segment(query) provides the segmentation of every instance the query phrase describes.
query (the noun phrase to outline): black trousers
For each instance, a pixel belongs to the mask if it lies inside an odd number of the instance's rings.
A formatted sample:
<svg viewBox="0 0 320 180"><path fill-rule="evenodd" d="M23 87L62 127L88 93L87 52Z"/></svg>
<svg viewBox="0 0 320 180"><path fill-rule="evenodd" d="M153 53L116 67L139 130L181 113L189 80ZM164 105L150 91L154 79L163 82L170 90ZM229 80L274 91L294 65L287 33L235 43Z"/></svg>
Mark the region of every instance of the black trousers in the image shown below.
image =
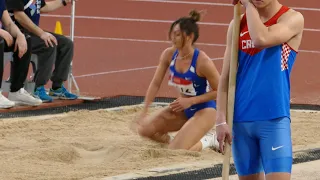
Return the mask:
<svg viewBox="0 0 320 180"><path fill-rule="evenodd" d="M11 70L10 77L11 79L10 92L15 92L19 90L23 87L28 74L29 66L31 55L31 40L30 36L26 35L26 39L28 47L27 51L22 58L19 58L18 53L18 51L14 52L13 55L13 61L11 64ZM0 38L0 75L1 81L2 83L4 68L4 52L13 52L16 40L15 38L14 40L14 44L10 47L8 46L5 40L1 37ZM0 84L0 89L1 87L1 82Z"/></svg>
<svg viewBox="0 0 320 180"><path fill-rule="evenodd" d="M35 79L34 80L37 87L45 85L50 78L52 82L52 87L55 88L61 87L62 83L67 80L70 69L70 64L73 58L74 48L72 40L62 35L55 34L50 32L52 34L57 38L58 45L53 47L47 47L44 41L39 37L31 33L30 34L32 42L32 53L38 55L38 69L35 75ZM54 70L53 68L54 65Z"/></svg>

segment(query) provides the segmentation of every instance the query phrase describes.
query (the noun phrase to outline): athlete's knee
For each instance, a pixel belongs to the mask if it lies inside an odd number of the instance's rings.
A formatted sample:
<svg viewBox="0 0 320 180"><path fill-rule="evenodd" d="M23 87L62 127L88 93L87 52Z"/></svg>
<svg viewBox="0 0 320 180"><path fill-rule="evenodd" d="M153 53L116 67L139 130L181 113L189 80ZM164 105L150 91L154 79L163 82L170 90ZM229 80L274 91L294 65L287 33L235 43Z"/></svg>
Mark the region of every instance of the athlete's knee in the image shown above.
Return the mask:
<svg viewBox="0 0 320 180"><path fill-rule="evenodd" d="M60 38L61 44L64 46L62 47L69 50L67 51L73 51L74 47L74 44L72 40L71 39L64 36L61 36Z"/></svg>
<svg viewBox="0 0 320 180"><path fill-rule="evenodd" d="M290 180L291 178L291 173L279 172L277 173L271 173L266 175L266 180Z"/></svg>
<svg viewBox="0 0 320 180"><path fill-rule="evenodd" d="M156 133L155 129L151 123L150 121L145 121L145 119L141 119L136 122L136 130L139 135L143 137L150 138Z"/></svg>
<svg viewBox="0 0 320 180"><path fill-rule="evenodd" d="M52 40L50 45L50 43L48 43L42 42L44 43L40 45L44 46L41 48L41 52L43 53L50 54L49 56L50 56L56 53L57 51L58 45L60 44L56 45L54 44ZM30 39L32 39L31 36ZM52 47L51 45L52 43Z"/></svg>
<svg viewBox="0 0 320 180"><path fill-rule="evenodd" d="M239 180L265 180L265 176L263 172L258 173L244 176L239 176Z"/></svg>
<svg viewBox="0 0 320 180"><path fill-rule="evenodd" d="M170 136L166 133L159 132L151 125L149 126L139 126L137 130L138 134L143 137L147 138L151 140L163 143L170 143Z"/></svg>
<svg viewBox="0 0 320 180"><path fill-rule="evenodd" d="M74 48L74 44L72 40L68 38L65 39L67 39L66 42L67 47L71 50L75 49Z"/></svg>
<svg viewBox="0 0 320 180"><path fill-rule="evenodd" d="M147 128L150 126L146 125L148 126L137 125L137 132L140 136L148 138L150 138L156 133L152 130L154 129Z"/></svg>
<svg viewBox="0 0 320 180"><path fill-rule="evenodd" d="M141 136L152 139L159 139L159 135L163 135L167 133L166 131L161 124L160 122L160 124L156 121L160 120L160 121L162 120L160 116L156 116L158 117L154 117L154 119L149 119L147 120L143 119L138 122L137 123L137 133Z"/></svg>

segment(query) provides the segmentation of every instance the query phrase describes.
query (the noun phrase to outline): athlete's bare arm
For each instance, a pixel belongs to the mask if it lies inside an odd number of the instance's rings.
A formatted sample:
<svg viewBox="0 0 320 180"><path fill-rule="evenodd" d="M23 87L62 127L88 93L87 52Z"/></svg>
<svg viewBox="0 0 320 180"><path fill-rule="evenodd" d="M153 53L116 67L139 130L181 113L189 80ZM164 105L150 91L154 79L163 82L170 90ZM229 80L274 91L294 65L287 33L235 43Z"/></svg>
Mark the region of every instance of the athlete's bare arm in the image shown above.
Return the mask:
<svg viewBox="0 0 320 180"><path fill-rule="evenodd" d="M17 26L16 25L12 20L7 10L4 10L3 13L2 18L1 20L3 24L5 29L12 35L10 36L17 38L19 34L20 35L24 37L24 36Z"/></svg>
<svg viewBox="0 0 320 180"><path fill-rule="evenodd" d="M192 101L192 104L197 104L209 101L210 100L215 100L217 96L217 90L219 81L219 77L220 75L214 64L206 54L202 51L200 51L199 58L197 62L197 72L199 75L200 76L205 77L208 81L211 88L211 91L208 92L199 96L197 96L191 97Z"/></svg>
<svg viewBox="0 0 320 180"><path fill-rule="evenodd" d="M40 9L41 13L48 13L56 10L62 7L64 7L62 1L60 0L55 0L53 1L48 1L44 4L46 5L44 6ZM71 3L71 0L66 0L66 3Z"/></svg>
<svg viewBox="0 0 320 180"><path fill-rule="evenodd" d="M219 148L221 153L224 154L224 145L225 139L230 144L232 140L231 133L229 126L227 124L221 125L221 123L226 123L227 100L228 87L229 77L229 69L231 58L232 40L233 24L233 20L232 20L229 26L227 34L226 47L224 55L223 65L219 83L218 87L217 106L216 129L217 135L217 139L219 143Z"/></svg>
<svg viewBox="0 0 320 180"><path fill-rule="evenodd" d="M298 42L289 46L294 46L293 48L297 50L300 44L301 36L297 36L302 33L304 26L304 18L302 14L296 11L292 10L288 11L279 18L278 23L269 27L266 27L261 20L257 10L252 3L246 3L246 9L247 19L250 36L253 41L254 45L259 48L264 48L273 46L281 44L289 41L295 37L300 38Z"/></svg>
<svg viewBox="0 0 320 180"><path fill-rule="evenodd" d="M229 27L227 33L226 48L224 54L223 65L219 83L218 87L217 104L217 124L221 123L226 121L227 100L227 96L229 77L229 69L231 58L232 38L233 24L233 20L229 23Z"/></svg>
<svg viewBox="0 0 320 180"><path fill-rule="evenodd" d="M160 57L159 63L155 73L151 82L149 86L145 97L144 103L144 109L145 113L147 111L149 106L153 101L160 87L165 75L168 68L170 64L170 60L169 60L172 56L174 51L172 47L165 49L162 53Z"/></svg>

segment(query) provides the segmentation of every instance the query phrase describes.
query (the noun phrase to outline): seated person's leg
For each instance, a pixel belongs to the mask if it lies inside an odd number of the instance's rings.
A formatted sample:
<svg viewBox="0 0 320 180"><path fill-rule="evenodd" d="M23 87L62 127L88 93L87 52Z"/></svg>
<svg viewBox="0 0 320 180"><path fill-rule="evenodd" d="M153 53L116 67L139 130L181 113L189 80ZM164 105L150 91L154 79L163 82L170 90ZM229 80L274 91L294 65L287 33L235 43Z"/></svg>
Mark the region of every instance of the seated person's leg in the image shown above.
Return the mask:
<svg viewBox="0 0 320 180"><path fill-rule="evenodd" d="M14 52L13 57L12 68L13 72L11 72L11 81L10 92L8 98L12 101L13 101L17 104L36 106L40 105L42 102L41 100L33 96L27 92L24 88L24 83L27 77L29 66L31 54L31 44L31 40L29 36L27 36L26 39L28 47L27 52L20 58L18 55L18 51ZM11 53L14 49L14 46L16 42L15 38L12 46L8 47L6 43L5 44L5 51L7 52L11 51Z"/></svg>
<svg viewBox="0 0 320 180"><path fill-rule="evenodd" d="M46 85L49 80L52 73L52 69L56 58L56 47L50 47L52 46L47 47L44 41L39 37L35 35L31 34L30 33L32 44L32 53L37 55L38 61L37 72L36 70L34 79L35 83L35 90L34 94L40 98L43 102L51 102L54 100L47 93L44 86Z"/></svg>
<svg viewBox="0 0 320 180"><path fill-rule="evenodd" d="M4 62L4 53L5 43L3 38L1 36L0 38L0 81L1 79L0 85L0 89L1 87L3 78ZM0 93L0 108L10 108L14 106L15 105L14 102L13 102L9 100L4 96L3 97L1 90Z"/></svg>
<svg viewBox="0 0 320 180"><path fill-rule="evenodd" d="M52 83L52 87L50 90L49 94L54 97L56 97L62 99L77 99L76 95L69 92L67 90L63 85L63 82L67 80L70 69L70 64L72 60L73 56L74 50L73 42L68 38L62 35L60 35L52 33L56 38L58 43L57 50L55 65L55 68L52 75L51 79Z"/></svg>

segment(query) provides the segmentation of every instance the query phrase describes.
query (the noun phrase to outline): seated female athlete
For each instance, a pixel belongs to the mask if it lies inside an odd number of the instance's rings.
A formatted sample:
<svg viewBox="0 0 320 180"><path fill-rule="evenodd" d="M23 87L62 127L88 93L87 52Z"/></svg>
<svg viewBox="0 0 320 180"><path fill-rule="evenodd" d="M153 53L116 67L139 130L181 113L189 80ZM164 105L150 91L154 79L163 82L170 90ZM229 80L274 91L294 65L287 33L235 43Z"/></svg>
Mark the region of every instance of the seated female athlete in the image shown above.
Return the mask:
<svg viewBox="0 0 320 180"><path fill-rule="evenodd" d="M141 136L146 137L155 141L168 144L168 149L183 149L195 151L200 151L208 147L215 149L219 146L214 133L209 133L215 123L216 111L216 104L214 100L216 99L218 82L220 76L214 64L206 54L193 46L199 36L199 29L197 23L200 19L200 13L194 10L190 12L190 17L183 17L177 20L170 26L169 37L174 45L164 50L161 55L159 64L156 70L155 74L146 94L145 101L145 105L140 117L132 124L136 131ZM176 87L180 95L177 99L168 106L147 117L148 107L153 101L159 89L168 68L170 69L169 85ZM168 132L174 132L179 131L174 138L168 135Z"/></svg>

